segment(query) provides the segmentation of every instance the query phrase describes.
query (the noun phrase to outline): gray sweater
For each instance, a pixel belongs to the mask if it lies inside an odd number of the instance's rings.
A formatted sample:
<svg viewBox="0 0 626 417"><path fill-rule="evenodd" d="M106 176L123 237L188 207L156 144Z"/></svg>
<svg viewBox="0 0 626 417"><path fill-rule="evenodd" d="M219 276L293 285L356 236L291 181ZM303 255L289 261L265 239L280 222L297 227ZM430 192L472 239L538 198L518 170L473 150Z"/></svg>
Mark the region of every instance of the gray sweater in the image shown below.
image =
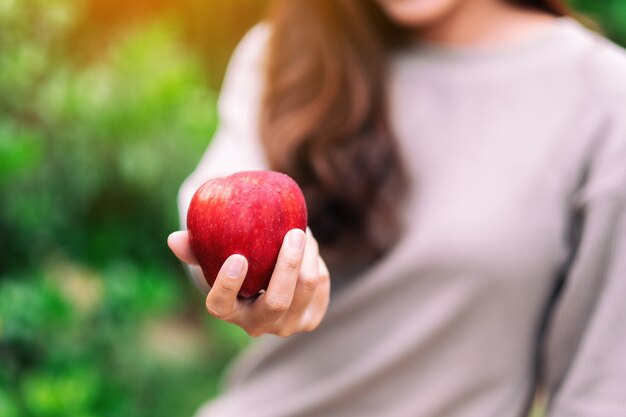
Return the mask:
<svg viewBox="0 0 626 417"><path fill-rule="evenodd" d="M259 338L231 367L223 394L199 411L201 417L524 417L538 386L550 396L549 417L626 417L626 53L566 17L538 38L504 48L460 48L416 42L392 57L390 82L391 120L413 182L405 215L407 227L402 239L385 257L334 295L326 318L316 331L283 339L271 336ZM233 55L220 99L220 127L199 166L182 186L179 201L183 219L192 193L206 179L240 170L268 168L257 132L259 101L262 88L262 61L269 28L261 25L250 31Z"/></svg>

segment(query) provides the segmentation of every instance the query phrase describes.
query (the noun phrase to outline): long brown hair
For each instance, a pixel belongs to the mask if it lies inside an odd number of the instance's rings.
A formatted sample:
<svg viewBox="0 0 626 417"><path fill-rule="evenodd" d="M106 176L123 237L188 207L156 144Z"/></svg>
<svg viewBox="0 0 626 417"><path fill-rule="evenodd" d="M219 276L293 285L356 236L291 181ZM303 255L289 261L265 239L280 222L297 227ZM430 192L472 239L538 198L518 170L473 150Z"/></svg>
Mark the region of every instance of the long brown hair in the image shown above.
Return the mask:
<svg viewBox="0 0 626 417"><path fill-rule="evenodd" d="M268 18L272 31L266 63L266 84L261 113L261 135L271 168L291 174L303 188L309 211L309 224L326 256L352 265L364 266L384 254L399 237L401 225L399 214L408 181L388 118L386 93L387 55L392 48L399 46L406 37L405 30L389 20L372 0L276 0ZM520 5L536 8L557 15L569 13L563 0L511 0Z"/></svg>

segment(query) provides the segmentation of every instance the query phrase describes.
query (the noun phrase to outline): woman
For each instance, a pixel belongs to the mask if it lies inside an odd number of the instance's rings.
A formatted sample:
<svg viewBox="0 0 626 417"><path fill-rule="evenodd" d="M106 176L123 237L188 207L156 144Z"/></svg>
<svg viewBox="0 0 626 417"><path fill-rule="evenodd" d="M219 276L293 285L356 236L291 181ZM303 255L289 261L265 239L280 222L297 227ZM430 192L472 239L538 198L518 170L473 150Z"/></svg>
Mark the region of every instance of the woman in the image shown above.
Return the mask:
<svg viewBox="0 0 626 417"><path fill-rule="evenodd" d="M221 126L205 156L181 189L180 206L183 218L193 191L206 179L240 170L271 168L289 173L303 186L309 207L311 233L288 232L269 290L250 304L235 298L248 265L238 254L228 259L206 299L209 313L243 327L252 335L273 333L256 342L231 370L227 391L201 411L199 416L327 416L523 417L528 411L537 386L549 394L550 417L626 416L626 57L623 51L573 21L561 1L450 0L279 1L268 23L252 29L234 54L220 98ZM176 232L169 237L170 247L182 261L195 264L185 232ZM323 258L332 272L333 296L328 313L329 281Z"/></svg>

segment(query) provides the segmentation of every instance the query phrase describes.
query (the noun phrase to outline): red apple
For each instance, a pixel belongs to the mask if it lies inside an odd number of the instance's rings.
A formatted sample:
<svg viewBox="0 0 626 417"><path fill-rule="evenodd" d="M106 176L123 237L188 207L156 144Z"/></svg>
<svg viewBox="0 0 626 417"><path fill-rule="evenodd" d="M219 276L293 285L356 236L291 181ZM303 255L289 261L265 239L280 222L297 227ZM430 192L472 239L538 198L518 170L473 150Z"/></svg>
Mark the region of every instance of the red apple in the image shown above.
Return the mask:
<svg viewBox="0 0 626 417"><path fill-rule="evenodd" d="M285 174L271 171L248 171L210 180L202 185L195 193L191 201L187 215L187 224L191 247L201 267L206 280L212 286L221 267L227 258L233 254L242 254L248 261L248 272L239 293L241 297L250 298L267 288L285 235L290 230L296 228L305 230L307 223L307 213L305 201L302 193L295 181Z"/></svg>

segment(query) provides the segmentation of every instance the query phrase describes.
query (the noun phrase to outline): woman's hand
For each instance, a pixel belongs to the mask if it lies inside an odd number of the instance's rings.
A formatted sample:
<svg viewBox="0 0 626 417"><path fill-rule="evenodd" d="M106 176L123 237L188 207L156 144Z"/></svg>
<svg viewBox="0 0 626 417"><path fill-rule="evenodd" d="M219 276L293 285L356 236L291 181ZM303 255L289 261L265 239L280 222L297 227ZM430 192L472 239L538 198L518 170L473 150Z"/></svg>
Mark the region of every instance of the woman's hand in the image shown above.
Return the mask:
<svg viewBox="0 0 626 417"><path fill-rule="evenodd" d="M248 265L244 256L235 254L229 257L220 270L213 285L206 298L206 309L211 315L242 327L250 336L257 336L268 333L284 337L300 332L308 332L316 329L322 320L328 307L330 292L330 283L328 269L319 254L317 242L308 228L306 234L300 229L293 229L286 234L267 290L253 300L239 299L237 295L245 277ZM187 231L177 231L168 236L168 246L181 261L193 265L198 263L191 249Z"/></svg>

